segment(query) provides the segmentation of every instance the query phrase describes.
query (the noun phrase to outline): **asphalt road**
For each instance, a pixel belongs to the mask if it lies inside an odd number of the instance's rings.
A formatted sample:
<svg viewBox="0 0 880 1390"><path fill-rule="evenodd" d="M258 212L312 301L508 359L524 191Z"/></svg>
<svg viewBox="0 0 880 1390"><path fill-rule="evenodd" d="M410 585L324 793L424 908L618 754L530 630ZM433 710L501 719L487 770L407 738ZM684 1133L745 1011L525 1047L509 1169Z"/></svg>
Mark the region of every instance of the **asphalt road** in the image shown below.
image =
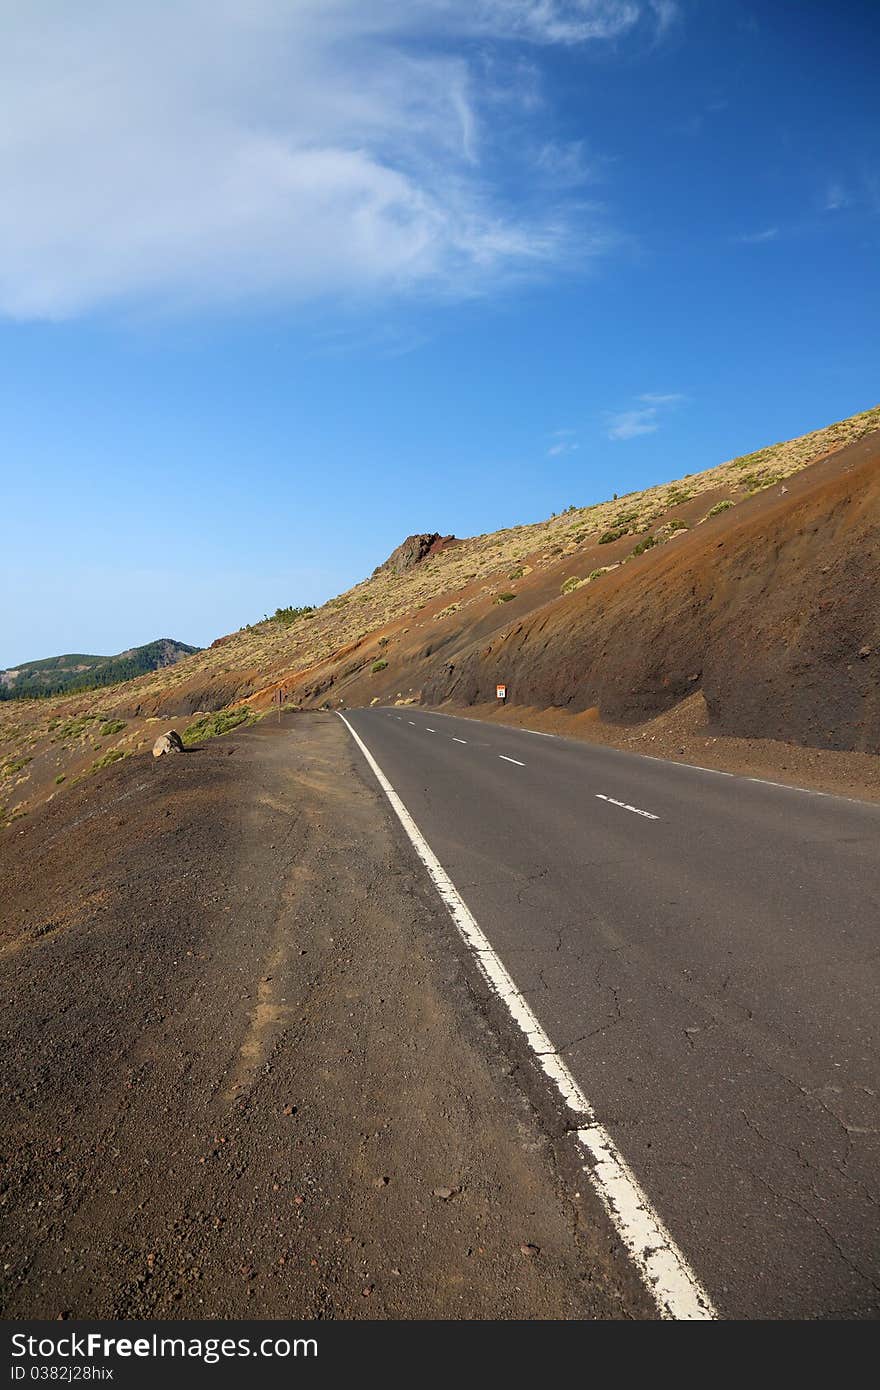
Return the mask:
<svg viewBox="0 0 880 1390"><path fill-rule="evenodd" d="M880 1067L876 1023L880 958L880 807L418 709L377 709L348 711L347 717L389 779L649 1196L651 1202L724 1317L872 1318L880 1314L880 1237L877 1214Z"/></svg>

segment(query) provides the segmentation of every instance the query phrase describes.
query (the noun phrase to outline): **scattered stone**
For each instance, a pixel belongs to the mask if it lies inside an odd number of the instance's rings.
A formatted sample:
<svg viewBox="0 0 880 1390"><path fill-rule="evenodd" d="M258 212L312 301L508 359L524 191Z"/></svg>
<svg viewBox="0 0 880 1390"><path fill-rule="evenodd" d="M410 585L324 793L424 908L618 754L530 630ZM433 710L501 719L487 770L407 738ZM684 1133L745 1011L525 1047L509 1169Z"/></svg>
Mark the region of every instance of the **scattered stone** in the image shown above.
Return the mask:
<svg viewBox="0 0 880 1390"><path fill-rule="evenodd" d="M523 1256L528 1258L532 1258L540 1254L540 1247L534 1244L528 1243L522 1243L520 1246L520 1251Z"/></svg>
<svg viewBox="0 0 880 1390"><path fill-rule="evenodd" d="M157 738L151 751L155 759L171 753L179 753L183 751L182 739L176 730L171 729Z"/></svg>
<svg viewBox="0 0 880 1390"><path fill-rule="evenodd" d="M864 644L859 650L859 656L863 659L867 658L872 653L872 647L868 644Z"/></svg>
<svg viewBox="0 0 880 1390"><path fill-rule="evenodd" d="M432 1195L439 1200L448 1201L459 1192L457 1188L445 1186L440 1186L433 1188Z"/></svg>

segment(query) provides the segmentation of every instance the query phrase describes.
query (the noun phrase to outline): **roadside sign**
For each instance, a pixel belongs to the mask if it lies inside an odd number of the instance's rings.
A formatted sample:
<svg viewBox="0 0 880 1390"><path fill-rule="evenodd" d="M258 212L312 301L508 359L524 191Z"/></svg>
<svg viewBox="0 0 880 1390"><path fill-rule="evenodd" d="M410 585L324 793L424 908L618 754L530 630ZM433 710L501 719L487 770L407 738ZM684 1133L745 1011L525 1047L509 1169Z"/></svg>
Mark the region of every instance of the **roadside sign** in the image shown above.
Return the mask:
<svg viewBox="0 0 880 1390"><path fill-rule="evenodd" d="M506 700L507 694L507 685L499 682L496 686L496 698L502 701Z"/></svg>

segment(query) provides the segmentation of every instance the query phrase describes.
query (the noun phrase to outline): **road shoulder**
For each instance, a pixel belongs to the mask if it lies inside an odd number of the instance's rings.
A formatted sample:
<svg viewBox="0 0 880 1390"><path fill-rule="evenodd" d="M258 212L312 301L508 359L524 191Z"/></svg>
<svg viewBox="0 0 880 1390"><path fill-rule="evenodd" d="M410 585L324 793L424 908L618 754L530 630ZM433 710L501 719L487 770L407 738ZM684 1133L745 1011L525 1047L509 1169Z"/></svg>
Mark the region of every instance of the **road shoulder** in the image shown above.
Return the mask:
<svg viewBox="0 0 880 1390"><path fill-rule="evenodd" d="M317 714L265 725L176 759L128 759L3 836L0 886L6 901L2 1030L9 1080L0 1243L5 1317L77 1317L601 1318L649 1315L650 1309L603 1222L566 1168L566 1137L536 1113L517 1077L517 1061L489 1024L442 906L361 767L341 721Z"/></svg>

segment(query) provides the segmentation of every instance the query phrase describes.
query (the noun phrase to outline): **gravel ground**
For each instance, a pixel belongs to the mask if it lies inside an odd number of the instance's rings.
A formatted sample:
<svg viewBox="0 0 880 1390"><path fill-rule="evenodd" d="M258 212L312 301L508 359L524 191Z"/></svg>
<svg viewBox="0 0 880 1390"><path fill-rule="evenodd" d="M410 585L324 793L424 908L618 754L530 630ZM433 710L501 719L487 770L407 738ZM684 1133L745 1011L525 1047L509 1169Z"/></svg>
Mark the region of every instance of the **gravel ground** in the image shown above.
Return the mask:
<svg viewBox="0 0 880 1390"><path fill-rule="evenodd" d="M650 1316L650 1308L567 1158L567 1142L555 1117L537 1114L513 1043L494 1030L449 921L355 755L341 721L300 714L162 761L136 756L99 774L0 836L3 1087L0 1305L6 1318L582 1318Z"/></svg>

